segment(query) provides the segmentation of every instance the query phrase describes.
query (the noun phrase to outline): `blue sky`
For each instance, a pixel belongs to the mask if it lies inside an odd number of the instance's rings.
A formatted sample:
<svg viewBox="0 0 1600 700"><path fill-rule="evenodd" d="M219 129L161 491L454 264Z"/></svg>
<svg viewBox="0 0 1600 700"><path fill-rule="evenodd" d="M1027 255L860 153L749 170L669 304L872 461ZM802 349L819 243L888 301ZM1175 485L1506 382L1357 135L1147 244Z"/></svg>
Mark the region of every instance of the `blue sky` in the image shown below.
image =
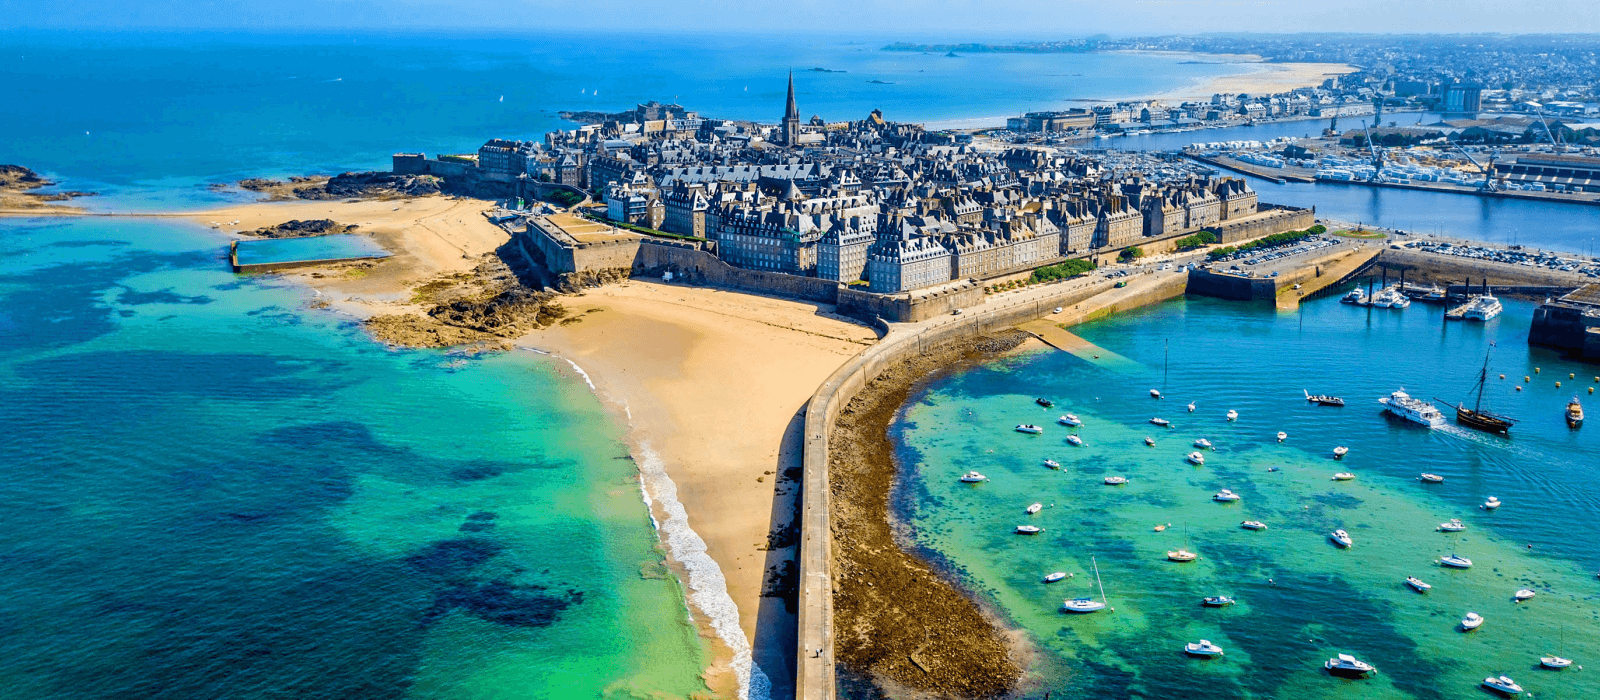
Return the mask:
<svg viewBox="0 0 1600 700"><path fill-rule="evenodd" d="M1600 32L1600 15L1592 0L1552 0L1531 4L1476 0L963 0L469 0L11 0L0 0L0 29L61 27L99 29L194 28L262 29L282 28L397 29L496 28L521 31L580 29L646 31L717 30L903 36L1055 38L1103 32L1122 35L1226 31L1481 32Z"/></svg>

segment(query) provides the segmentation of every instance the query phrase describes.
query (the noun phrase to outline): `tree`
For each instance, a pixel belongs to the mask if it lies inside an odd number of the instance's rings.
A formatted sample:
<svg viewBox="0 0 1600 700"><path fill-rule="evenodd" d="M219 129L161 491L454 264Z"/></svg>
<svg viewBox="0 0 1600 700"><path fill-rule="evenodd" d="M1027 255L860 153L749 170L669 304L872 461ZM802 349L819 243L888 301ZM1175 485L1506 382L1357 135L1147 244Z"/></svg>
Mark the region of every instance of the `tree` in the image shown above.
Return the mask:
<svg viewBox="0 0 1600 700"><path fill-rule="evenodd" d="M1144 252L1140 247L1134 246L1123 250L1119 255L1120 258L1126 260L1133 260L1144 256Z"/></svg>

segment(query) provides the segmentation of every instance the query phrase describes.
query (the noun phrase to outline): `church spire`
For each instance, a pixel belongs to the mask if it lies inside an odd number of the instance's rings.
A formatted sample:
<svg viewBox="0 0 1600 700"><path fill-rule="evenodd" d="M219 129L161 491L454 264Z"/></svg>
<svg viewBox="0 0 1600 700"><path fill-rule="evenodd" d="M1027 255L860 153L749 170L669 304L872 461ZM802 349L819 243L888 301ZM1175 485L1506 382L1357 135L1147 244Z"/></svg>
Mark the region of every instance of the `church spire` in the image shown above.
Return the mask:
<svg viewBox="0 0 1600 700"><path fill-rule="evenodd" d="M788 78L788 88L786 108L784 119L798 121L800 117L796 101L792 71L790 70Z"/></svg>

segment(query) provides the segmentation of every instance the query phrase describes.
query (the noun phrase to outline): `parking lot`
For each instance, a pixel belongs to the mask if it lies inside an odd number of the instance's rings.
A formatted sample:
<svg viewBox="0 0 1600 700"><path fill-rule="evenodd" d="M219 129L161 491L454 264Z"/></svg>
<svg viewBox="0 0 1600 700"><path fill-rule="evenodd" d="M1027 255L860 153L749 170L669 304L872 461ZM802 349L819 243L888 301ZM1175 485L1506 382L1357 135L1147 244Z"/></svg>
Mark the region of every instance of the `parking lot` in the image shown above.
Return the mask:
<svg viewBox="0 0 1600 700"><path fill-rule="evenodd" d="M1335 237L1319 235L1306 238L1291 245L1265 250L1246 250L1208 263L1207 268L1215 272L1253 277L1275 276L1300 264L1308 257L1319 256L1330 252L1342 245L1348 245L1352 242Z"/></svg>
<svg viewBox="0 0 1600 700"><path fill-rule="evenodd" d="M1530 251L1511 248L1503 248L1439 241L1422 240L1396 244L1392 247L1450 256L1565 272L1600 279L1600 262L1590 259L1568 256L1564 257L1548 251Z"/></svg>

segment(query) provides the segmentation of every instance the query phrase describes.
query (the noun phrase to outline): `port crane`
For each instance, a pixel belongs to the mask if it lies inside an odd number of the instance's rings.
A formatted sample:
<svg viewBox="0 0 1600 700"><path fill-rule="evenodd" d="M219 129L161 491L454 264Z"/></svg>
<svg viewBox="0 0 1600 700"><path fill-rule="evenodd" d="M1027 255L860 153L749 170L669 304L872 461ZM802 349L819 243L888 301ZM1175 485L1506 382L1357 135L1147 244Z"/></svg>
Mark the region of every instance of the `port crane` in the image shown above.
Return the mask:
<svg viewBox="0 0 1600 700"><path fill-rule="evenodd" d="M1480 163L1456 141L1446 140L1470 162L1484 173L1484 180L1479 186L1480 191L1492 192L1498 189L1493 178L1493 172L1494 164L1498 156L1498 151L1491 151L1487 164Z"/></svg>
<svg viewBox="0 0 1600 700"><path fill-rule="evenodd" d="M1377 147L1372 138L1370 128L1364 127L1364 132L1368 148L1372 156L1372 160L1374 168L1373 181L1377 181L1381 173L1383 165L1383 159L1381 150Z"/></svg>
<svg viewBox="0 0 1600 700"><path fill-rule="evenodd" d="M1541 108L1537 110L1537 115L1552 145L1556 150L1557 153L1566 153L1566 145L1561 141L1557 137L1553 132Z"/></svg>

